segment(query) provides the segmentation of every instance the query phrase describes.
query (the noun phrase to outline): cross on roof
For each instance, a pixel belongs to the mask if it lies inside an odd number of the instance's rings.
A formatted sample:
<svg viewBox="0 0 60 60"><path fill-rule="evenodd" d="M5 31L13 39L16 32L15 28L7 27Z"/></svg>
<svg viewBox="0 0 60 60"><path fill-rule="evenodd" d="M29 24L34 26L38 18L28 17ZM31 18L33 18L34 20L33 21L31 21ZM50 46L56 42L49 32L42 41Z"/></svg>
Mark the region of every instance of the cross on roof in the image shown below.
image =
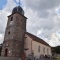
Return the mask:
<svg viewBox="0 0 60 60"><path fill-rule="evenodd" d="M20 5L20 0L19 1L19 7Z"/></svg>

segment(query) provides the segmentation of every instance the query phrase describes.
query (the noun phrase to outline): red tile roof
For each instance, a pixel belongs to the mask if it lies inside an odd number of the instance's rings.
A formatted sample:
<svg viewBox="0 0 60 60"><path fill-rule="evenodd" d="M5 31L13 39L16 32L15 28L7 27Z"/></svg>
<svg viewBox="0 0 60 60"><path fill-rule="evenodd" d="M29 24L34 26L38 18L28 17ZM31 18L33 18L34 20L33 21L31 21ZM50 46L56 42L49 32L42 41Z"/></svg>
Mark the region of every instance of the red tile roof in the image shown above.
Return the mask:
<svg viewBox="0 0 60 60"><path fill-rule="evenodd" d="M50 45L40 38L30 33L26 32L27 35L35 41L45 45L51 47Z"/></svg>

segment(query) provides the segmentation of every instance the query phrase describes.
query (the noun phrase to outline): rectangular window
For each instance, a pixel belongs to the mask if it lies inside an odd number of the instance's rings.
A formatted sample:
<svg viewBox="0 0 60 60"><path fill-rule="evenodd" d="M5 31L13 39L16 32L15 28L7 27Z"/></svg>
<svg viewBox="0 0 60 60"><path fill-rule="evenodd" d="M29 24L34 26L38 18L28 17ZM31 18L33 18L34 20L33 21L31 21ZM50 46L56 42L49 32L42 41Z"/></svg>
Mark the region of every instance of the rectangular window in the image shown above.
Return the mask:
<svg viewBox="0 0 60 60"><path fill-rule="evenodd" d="M40 46L38 46L38 52L40 52Z"/></svg>
<svg viewBox="0 0 60 60"><path fill-rule="evenodd" d="M45 46L43 49L43 53L45 53Z"/></svg>
<svg viewBox="0 0 60 60"><path fill-rule="evenodd" d="M47 53L49 53L49 49L47 47Z"/></svg>
<svg viewBox="0 0 60 60"><path fill-rule="evenodd" d="M10 31L7 33L10 34Z"/></svg>
<svg viewBox="0 0 60 60"><path fill-rule="evenodd" d="M11 17L11 22L13 19L13 17Z"/></svg>
<svg viewBox="0 0 60 60"><path fill-rule="evenodd" d="M13 17L12 16L9 23L11 24L9 25L13 25Z"/></svg>

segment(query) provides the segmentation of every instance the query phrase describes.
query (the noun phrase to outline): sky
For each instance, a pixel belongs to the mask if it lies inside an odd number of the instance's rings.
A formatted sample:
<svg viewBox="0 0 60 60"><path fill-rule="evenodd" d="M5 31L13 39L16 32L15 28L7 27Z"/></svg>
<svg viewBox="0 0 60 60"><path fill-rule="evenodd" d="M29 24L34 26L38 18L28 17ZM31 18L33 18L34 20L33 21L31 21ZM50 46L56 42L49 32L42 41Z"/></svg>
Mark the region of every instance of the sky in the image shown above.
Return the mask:
<svg viewBox="0 0 60 60"><path fill-rule="evenodd" d="M45 41L51 46L56 46L60 45L60 0L19 0L22 2L20 2L20 5L23 9L25 13L25 15L28 19L27 20L27 28L26 26L27 31L37 36ZM14 7L18 6L19 4L18 2L20 1L18 0L1 0L0 3L0 42L1 44L4 40L5 29L7 24L8 19L7 15L8 17L11 13Z"/></svg>

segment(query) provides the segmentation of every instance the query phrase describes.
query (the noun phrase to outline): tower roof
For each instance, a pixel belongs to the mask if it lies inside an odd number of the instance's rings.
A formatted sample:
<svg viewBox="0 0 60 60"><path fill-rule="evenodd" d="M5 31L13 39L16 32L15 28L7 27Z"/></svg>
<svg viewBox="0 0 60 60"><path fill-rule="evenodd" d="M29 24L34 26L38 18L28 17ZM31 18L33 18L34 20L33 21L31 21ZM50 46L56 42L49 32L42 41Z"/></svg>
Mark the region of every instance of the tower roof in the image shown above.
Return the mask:
<svg viewBox="0 0 60 60"><path fill-rule="evenodd" d="M24 10L19 6L17 6L13 8L12 13L13 14L17 12L23 15L24 15Z"/></svg>

